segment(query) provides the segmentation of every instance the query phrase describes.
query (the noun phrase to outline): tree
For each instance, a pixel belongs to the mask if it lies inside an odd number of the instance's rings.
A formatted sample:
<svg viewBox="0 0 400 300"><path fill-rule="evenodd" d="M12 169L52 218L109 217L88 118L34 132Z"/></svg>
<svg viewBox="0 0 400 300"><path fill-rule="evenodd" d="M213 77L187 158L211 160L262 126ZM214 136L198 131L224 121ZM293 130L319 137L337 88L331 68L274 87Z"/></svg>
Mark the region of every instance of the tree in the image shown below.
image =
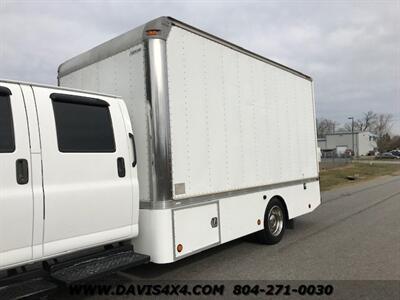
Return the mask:
<svg viewBox="0 0 400 300"><path fill-rule="evenodd" d="M379 114L372 111L367 111L369 112L364 113L362 118L354 120L354 132L368 131L377 135L378 136L377 143L379 151L382 152L400 148L400 136L398 136L391 138L391 129L393 125L393 115L389 114ZM339 124L335 121L326 118L317 119L317 132L318 138L324 138L328 134L334 133ZM348 132L352 132L352 126L351 122L347 122L349 123L344 124L343 129Z"/></svg>
<svg viewBox="0 0 400 300"><path fill-rule="evenodd" d="M368 111L367 113L364 113L364 115L362 119L358 120L359 128L360 131L372 131L375 126L377 121L378 115L372 111Z"/></svg>
<svg viewBox="0 0 400 300"><path fill-rule="evenodd" d="M391 148L391 138L389 134L387 133L385 134L379 138L378 139L377 143L378 149L378 151L382 153L393 149L389 149Z"/></svg>
<svg viewBox="0 0 400 300"><path fill-rule="evenodd" d="M372 133L374 126L375 128L376 124L378 118L378 114L377 114L372 111L367 111L369 112L364 113L362 118L360 119L354 120L354 131L356 132L371 131ZM350 132L352 128L352 126L351 122L344 124L344 126L345 130Z"/></svg>
<svg viewBox="0 0 400 300"><path fill-rule="evenodd" d="M395 135L397 136L392 137L389 145L389 149L392 150L396 149L400 149L400 137L399 135Z"/></svg>
<svg viewBox="0 0 400 300"><path fill-rule="evenodd" d="M373 133L377 134L379 138L386 134L390 134L391 129L393 125L393 115L389 114L379 114L375 123L375 125L373 129Z"/></svg>
<svg viewBox="0 0 400 300"><path fill-rule="evenodd" d="M363 118L354 121L354 132L360 131L360 132L364 131L368 131L377 135L381 137L387 133L390 134L391 129L393 124L393 115L389 114L379 114L372 111L367 111L369 112L363 114ZM344 125L344 129L350 133L352 129L352 125L350 121Z"/></svg>
<svg viewBox="0 0 400 300"><path fill-rule="evenodd" d="M317 119L317 134L318 138L323 138L328 134L335 133L335 129L338 124L337 122L329 119L323 118L321 119Z"/></svg>

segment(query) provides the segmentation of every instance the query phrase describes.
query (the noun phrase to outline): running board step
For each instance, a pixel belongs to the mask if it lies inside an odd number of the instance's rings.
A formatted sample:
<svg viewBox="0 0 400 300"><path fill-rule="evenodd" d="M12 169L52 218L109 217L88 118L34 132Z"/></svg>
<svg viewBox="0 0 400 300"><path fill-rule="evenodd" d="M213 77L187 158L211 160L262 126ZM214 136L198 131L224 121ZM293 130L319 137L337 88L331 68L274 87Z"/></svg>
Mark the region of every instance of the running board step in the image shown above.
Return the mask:
<svg viewBox="0 0 400 300"><path fill-rule="evenodd" d="M13 300L32 299L32 298L36 299L47 295L53 291L57 290L57 285L43 278L36 278L0 287L0 300Z"/></svg>
<svg viewBox="0 0 400 300"><path fill-rule="evenodd" d="M50 274L51 278L68 285L72 283L103 276L104 275L147 263L151 260L149 256L136 253L131 249L121 249L119 252L114 249L108 252L106 251L97 256L91 256L85 259L79 261L71 262L68 264L63 263L62 266L53 265L50 269Z"/></svg>

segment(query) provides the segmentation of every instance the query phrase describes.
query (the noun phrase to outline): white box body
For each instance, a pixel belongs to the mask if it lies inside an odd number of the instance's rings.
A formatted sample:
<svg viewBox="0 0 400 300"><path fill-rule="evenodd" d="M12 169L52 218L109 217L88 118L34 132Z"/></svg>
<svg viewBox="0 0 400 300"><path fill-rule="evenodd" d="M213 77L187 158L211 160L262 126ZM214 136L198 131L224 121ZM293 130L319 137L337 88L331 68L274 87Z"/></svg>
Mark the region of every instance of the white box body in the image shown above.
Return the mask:
<svg viewBox="0 0 400 300"><path fill-rule="evenodd" d="M278 197L285 202L289 219L313 211L320 203L318 159L315 123L315 108L312 80L308 76L274 62L171 18L162 17L124 34L68 61L59 67L59 85L119 95L125 100L137 139L139 188L141 205L139 237L133 241L136 249L150 255L153 262L167 263L216 245L262 229L263 223L256 225L259 219L263 220L266 206L271 198ZM210 223L214 215L208 209L217 206L218 217L217 236ZM183 243L183 253L176 253L176 246ZM147 36L147 30L157 31L157 36ZM190 218L194 224L182 227ZM190 236L190 232L196 232L196 240ZM197 220L195 211L201 212Z"/></svg>

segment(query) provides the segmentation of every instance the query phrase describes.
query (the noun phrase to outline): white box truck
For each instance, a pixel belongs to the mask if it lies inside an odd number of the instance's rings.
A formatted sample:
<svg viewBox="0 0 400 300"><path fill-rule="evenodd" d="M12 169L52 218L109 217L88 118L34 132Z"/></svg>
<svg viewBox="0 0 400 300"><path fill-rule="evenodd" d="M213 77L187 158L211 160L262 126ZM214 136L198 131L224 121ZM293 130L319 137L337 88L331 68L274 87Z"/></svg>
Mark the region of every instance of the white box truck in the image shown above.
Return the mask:
<svg viewBox="0 0 400 300"><path fill-rule="evenodd" d="M154 263L168 263L211 247L272 226L271 231L262 238L269 244L280 240L286 221L314 210L320 204L313 85L311 78L186 24L169 17L161 17L111 40L62 64L59 68L58 77L60 86L121 95L126 102L137 142L140 201L139 234L134 243L139 252L149 254Z"/></svg>
<svg viewBox="0 0 400 300"><path fill-rule="evenodd" d="M11 173L14 163L26 175L26 162L32 169L31 182L26 193L32 199L18 218L11 218L18 208L10 206L9 211L0 210L1 230L5 232L6 224L13 224L18 232L1 235L0 270L44 260L44 266L56 279L66 282L85 277L86 267L93 273L93 255L99 255L107 259L117 256L119 267L125 266L118 255L128 253L127 266L149 260L158 264L170 263L217 245L254 233L260 242L270 244L279 242L292 219L314 210L320 203L319 177L313 84L310 77L170 17L161 17L98 46L63 63L58 70L59 89L12 83L0 82L7 97L20 97L11 104L20 106L12 110L20 120L25 134L25 155L0 153L1 162L6 161ZM15 202L11 197L26 197L7 189L10 180L0 198L2 208ZM99 254L84 255L79 251L98 246L108 246ZM64 254L75 253L77 257L63 262L49 262L49 257L61 260ZM102 259L96 259L98 273L115 270L101 264ZM29 220L33 227L19 227L21 218ZM25 242L12 240L19 233ZM68 127L66 132L60 134L58 126ZM129 167L125 168L125 161L136 161ZM110 96L104 94L120 95L123 100ZM18 160L27 157L31 159L24 163Z"/></svg>

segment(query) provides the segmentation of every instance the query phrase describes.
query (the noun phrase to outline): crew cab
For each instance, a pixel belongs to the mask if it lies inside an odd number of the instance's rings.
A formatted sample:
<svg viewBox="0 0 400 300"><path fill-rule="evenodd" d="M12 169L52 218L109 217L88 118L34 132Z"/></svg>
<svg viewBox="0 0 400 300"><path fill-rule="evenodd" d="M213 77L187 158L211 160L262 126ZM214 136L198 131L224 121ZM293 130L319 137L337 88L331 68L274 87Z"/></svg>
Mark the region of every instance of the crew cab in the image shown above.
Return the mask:
<svg viewBox="0 0 400 300"><path fill-rule="evenodd" d="M0 80L0 270L16 270L16 267L50 259L86 249L130 240L138 235L139 194L133 131L125 104L120 98L68 89ZM130 249L133 263L137 260L139 256ZM139 257L142 261L147 257Z"/></svg>

